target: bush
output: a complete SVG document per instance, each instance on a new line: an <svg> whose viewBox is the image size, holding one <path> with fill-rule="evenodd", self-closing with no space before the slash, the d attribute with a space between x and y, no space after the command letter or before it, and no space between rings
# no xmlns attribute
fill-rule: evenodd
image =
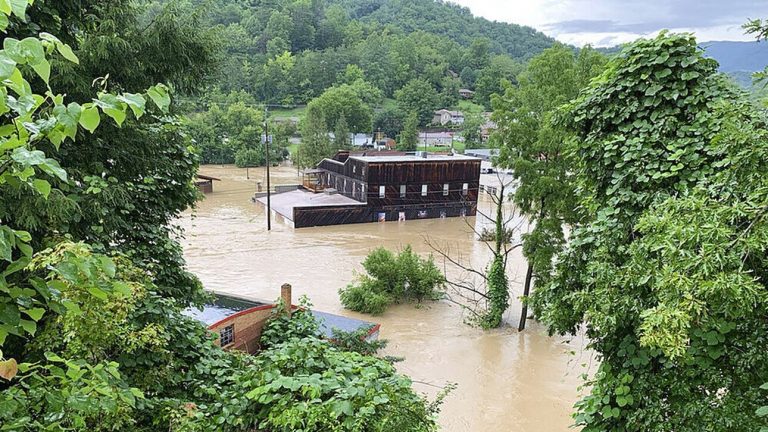
<svg viewBox="0 0 768 432"><path fill-rule="evenodd" d="M389 305L395 302L433 300L440 298L440 289L445 282L445 277L435 265L432 257L424 259L415 254L409 245L403 251L396 255L392 252L383 248L378 248L372 251L362 264L368 274L360 276L356 282L339 291L342 304L348 309L374 315L383 313Z"/></svg>

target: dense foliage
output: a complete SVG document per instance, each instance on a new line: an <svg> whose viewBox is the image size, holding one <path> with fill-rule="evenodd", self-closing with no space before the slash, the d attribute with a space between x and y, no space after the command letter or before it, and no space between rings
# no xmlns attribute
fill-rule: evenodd
<svg viewBox="0 0 768 432"><path fill-rule="evenodd" d="M518 183L512 197L514 203L533 225L532 229L523 236L523 251L529 265L524 285L524 302L526 302L534 277L536 286L547 285L554 257L565 246L564 226L577 221L577 194L571 166L570 133L561 126L554 124L552 117L560 106L575 98L594 76L600 73L606 61L605 57L590 48L582 49L578 54L563 45L556 45L533 58L519 76L517 85L506 84L504 93L494 98L494 119L498 126L494 139L500 144L501 152L498 164L511 168ZM524 303L519 329L524 329L528 305Z"/></svg>
<svg viewBox="0 0 768 432"><path fill-rule="evenodd" d="M444 276L435 265L431 256L427 259L422 258L412 251L412 247L408 246L396 255L385 248L378 248L372 251L366 258L363 264L367 274L360 275L356 282L340 290L341 303L347 308L355 311L372 314L382 314L390 304L398 302L433 300L439 298L439 290L445 282Z"/></svg>
<svg viewBox="0 0 768 432"><path fill-rule="evenodd" d="M408 379L396 374L388 361L340 351L325 342L287 340L257 357L221 351L202 325L180 313L188 304L200 302L205 296L197 279L186 272L172 221L198 197L192 183L198 162L171 111L170 87L160 84L133 91L150 77L162 78L178 90L193 83L185 81L205 69L208 53L184 54L206 40L193 24L167 11L159 11L151 22L139 24L133 2L114 2L115 6L79 1L36 2L27 15L27 3L0 1L0 29L12 34L51 29L76 46L67 45L50 33L20 38L5 35L0 53L0 224L0 426L8 431L201 430L251 430L259 424L272 430L301 430L297 424L310 419L290 417L280 404L309 395L305 392L289 395L281 391L284 380L305 380L304 373L342 365L346 380L324 380L323 394L325 405L308 408L307 413L333 413L320 421L331 430L373 430L383 423L407 430L433 430L436 407L413 393ZM97 89L77 103L78 83L90 82L97 64L115 78L96 80ZM67 96L54 92L57 83L72 92ZM122 62L121 53L128 62L136 55L144 60L135 64ZM157 63L153 53L176 60ZM64 30L54 25L61 22L71 23ZM390 405L409 410L389 412ZM96 56L109 62L91 63Z"/></svg>
<svg viewBox="0 0 768 432"><path fill-rule="evenodd" d="M584 321L591 346L600 355L601 365L590 383L590 394L579 403L576 421L586 431L708 431L757 430L761 422L755 413L760 404L760 385L768 380L766 341L768 300L765 278L768 273L764 247L768 238L768 185L765 178L768 144L765 116L716 72L717 62L704 58L692 36L662 34L652 40L641 40L627 47L564 113L565 124L578 135L574 169L580 200L580 221L574 227L567 250L559 260L551 283L533 293L536 313L555 333L575 332Z"/></svg>

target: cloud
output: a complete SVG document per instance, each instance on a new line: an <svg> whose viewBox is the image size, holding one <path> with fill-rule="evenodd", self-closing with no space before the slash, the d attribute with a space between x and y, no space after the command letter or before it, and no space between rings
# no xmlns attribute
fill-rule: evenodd
<svg viewBox="0 0 768 432"><path fill-rule="evenodd" d="M652 36L662 29L695 32L701 41L717 39L732 40L750 40L750 36L745 36L741 25L751 18L768 18L768 1L759 0L467 0L454 0L455 2L468 7L476 14L496 20L529 25L564 42L580 45L588 43L598 46L624 42L645 36Z"/></svg>

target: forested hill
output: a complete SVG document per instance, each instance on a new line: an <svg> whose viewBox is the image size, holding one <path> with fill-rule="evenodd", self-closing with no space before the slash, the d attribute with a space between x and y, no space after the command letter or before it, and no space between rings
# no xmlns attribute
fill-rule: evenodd
<svg viewBox="0 0 768 432"><path fill-rule="evenodd" d="M304 104L321 95L327 88L344 83L347 65L358 65L365 81L381 92L382 98L393 98L397 91L413 80L426 80L437 93L445 96L439 106L449 106L460 87L476 90L481 104L488 104L490 94L498 90L500 78L513 78L517 66L553 44L554 40L528 27L494 22L473 16L468 9L446 2L431 0L147 0L149 15L170 4L185 5L185 13L202 14L204 23L220 40L225 55L219 73L211 78L211 88L226 94L236 91L245 91L257 101L275 104Z"/></svg>
<svg viewBox="0 0 768 432"><path fill-rule="evenodd" d="M422 31L447 37L465 46L469 46L474 39L486 37L491 40L493 52L504 53L516 58L528 58L549 47L554 43L553 39L530 27L488 20L484 18L473 16L469 9L449 2L426 0L339 0L334 2L343 6L353 17L367 23L375 23L394 24L407 32Z"/></svg>

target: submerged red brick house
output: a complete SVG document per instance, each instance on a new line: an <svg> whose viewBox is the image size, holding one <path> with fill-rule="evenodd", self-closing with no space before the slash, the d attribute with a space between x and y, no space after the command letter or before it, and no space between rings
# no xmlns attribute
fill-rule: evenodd
<svg viewBox="0 0 768 432"><path fill-rule="evenodd" d="M277 312L275 303L261 302L229 295L217 294L214 302L206 305L201 309L191 308L184 313L194 318L206 325L210 331L219 335L217 342L222 348L242 351L253 354L261 349L260 340L262 332L269 319ZM351 332L363 328L369 328L367 339L378 339L380 325L356 319L311 310L320 325L320 336L331 338L335 329ZM284 304L291 304L291 286L286 284L281 288L281 299ZM297 307L292 305L290 310L295 311Z"/></svg>
<svg viewBox="0 0 768 432"><path fill-rule="evenodd" d="M273 195L271 202L273 209L292 222L296 228L328 225L466 216L475 216L477 207L481 162L479 158L460 155L412 154L381 154L377 152L358 154L340 152L332 158L325 159L319 163L316 169L305 171L304 189L284 194Z"/></svg>

